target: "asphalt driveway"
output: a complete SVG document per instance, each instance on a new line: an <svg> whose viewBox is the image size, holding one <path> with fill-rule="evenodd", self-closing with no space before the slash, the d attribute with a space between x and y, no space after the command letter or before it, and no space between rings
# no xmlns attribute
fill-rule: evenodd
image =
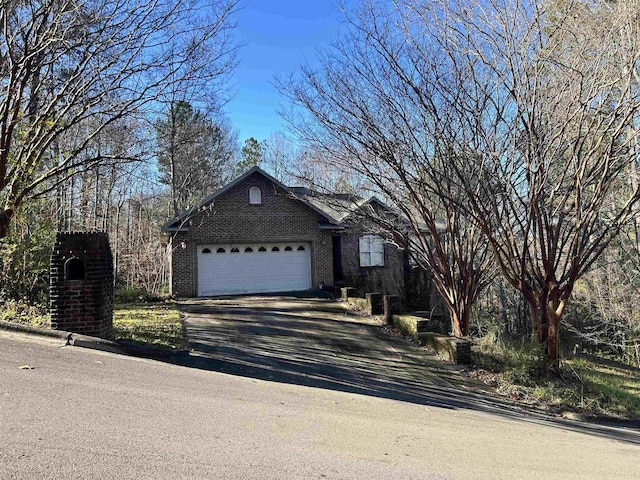
<svg viewBox="0 0 640 480"><path fill-rule="evenodd" d="M326 298L303 298L292 296L242 296L213 299L192 299L179 302L179 309L184 314L188 342L192 352L189 358L189 366L264 380L322 388L447 408L464 408L518 416L523 412L501 399L482 394L485 387L462 375L459 367L443 362L427 350L387 331L379 321L353 311L341 302Z"/></svg>
<svg viewBox="0 0 640 480"><path fill-rule="evenodd" d="M428 350L388 331L380 321L353 311L344 303L328 298L317 298L307 295L301 296L286 295L274 296L264 295L182 300L177 304L184 316L189 346L192 350L189 356L175 362L189 367L263 380L351 393L455 410L461 409L480 411L536 423L551 423L564 428L610 437L612 433L603 425L579 423L549 416L544 410L531 406L526 409L492 393L489 388L464 374L459 367L443 361ZM636 435L617 432L616 438L638 440Z"/></svg>

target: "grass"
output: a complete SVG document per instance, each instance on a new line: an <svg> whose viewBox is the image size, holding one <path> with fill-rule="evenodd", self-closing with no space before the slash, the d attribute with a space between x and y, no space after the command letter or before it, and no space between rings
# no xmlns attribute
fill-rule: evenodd
<svg viewBox="0 0 640 480"><path fill-rule="evenodd" d="M159 301L155 298L151 299L141 291L128 291L123 294L115 296L117 300L128 300L127 304L116 301L114 308L112 339L130 341L142 344L153 345L177 349L185 346L184 327L174 303ZM22 301L5 301L0 304L0 321L12 322L39 328L50 328L50 318L45 308L29 304Z"/></svg>
<svg viewBox="0 0 640 480"><path fill-rule="evenodd" d="M476 366L474 374L496 387L498 392L515 400L541 405L553 410L568 410L586 414L605 415L627 418L640 418L640 369L596 357L575 357L562 362L560 372L553 368L544 358L537 345L526 342L513 342L488 336L477 340L474 353Z"/></svg>
<svg viewBox="0 0 640 480"><path fill-rule="evenodd" d="M581 407L588 411L603 412L629 418L640 418L640 369L594 357L577 357L566 361L567 365L572 368L583 383L586 392L581 399Z"/></svg>
<svg viewBox="0 0 640 480"><path fill-rule="evenodd" d="M114 306L113 330L112 337L116 340L123 340L172 348L182 348L185 342L184 337L184 327L174 303L170 302L156 302L152 303L119 304Z"/></svg>

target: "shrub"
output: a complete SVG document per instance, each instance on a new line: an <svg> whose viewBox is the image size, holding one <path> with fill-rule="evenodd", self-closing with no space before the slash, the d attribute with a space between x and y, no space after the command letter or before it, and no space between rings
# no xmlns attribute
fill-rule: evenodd
<svg viewBox="0 0 640 480"><path fill-rule="evenodd" d="M129 304L161 302L164 299L160 296L149 292L143 289L135 288L122 288L114 291L114 303L119 304Z"/></svg>
<svg viewBox="0 0 640 480"><path fill-rule="evenodd" d="M32 305L21 300L9 300L0 303L0 320L8 322L19 323L41 328L49 327L50 321L47 310L42 305Z"/></svg>

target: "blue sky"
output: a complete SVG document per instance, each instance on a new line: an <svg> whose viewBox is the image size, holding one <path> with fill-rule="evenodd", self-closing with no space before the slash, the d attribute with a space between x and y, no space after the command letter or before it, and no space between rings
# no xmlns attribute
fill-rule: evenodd
<svg viewBox="0 0 640 480"><path fill-rule="evenodd" d="M283 100L273 85L274 77L279 74L287 74L295 70L306 61L312 62L315 57L315 47L328 43L337 35L339 27L337 7L335 0L245 0L244 7L236 17L238 22L237 35L244 44L239 53L239 64L233 77L234 97L226 106L225 110L234 128L238 130L240 143L250 136L262 141L277 130L286 131L286 122L276 113Z"/></svg>

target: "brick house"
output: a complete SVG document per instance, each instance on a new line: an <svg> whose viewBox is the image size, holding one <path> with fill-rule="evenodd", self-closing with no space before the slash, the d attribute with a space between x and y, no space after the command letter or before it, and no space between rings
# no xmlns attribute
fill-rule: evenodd
<svg viewBox="0 0 640 480"><path fill-rule="evenodd" d="M374 291L389 294L404 295L408 265L406 254L350 221L356 208L376 200L364 201L338 195L322 195L305 188L285 186L258 167L254 167L205 199L196 207L167 222L162 228L171 250L171 294L180 297L211 296L233 294L296 291L325 287L329 288L345 285L355 286L362 292Z"/></svg>

